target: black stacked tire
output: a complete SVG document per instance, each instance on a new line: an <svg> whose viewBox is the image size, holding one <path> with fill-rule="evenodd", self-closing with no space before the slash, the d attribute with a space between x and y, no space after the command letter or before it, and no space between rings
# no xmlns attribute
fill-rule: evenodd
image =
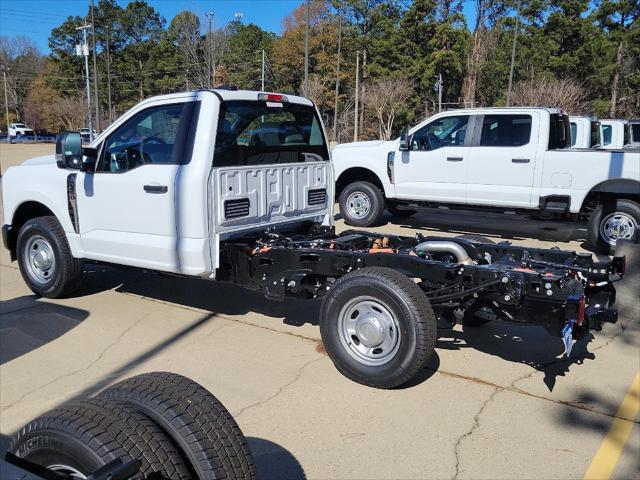
<svg viewBox="0 0 640 480"><path fill-rule="evenodd" d="M116 384L101 393L99 397L128 403L151 418L166 432L171 436L190 463L200 480L226 479L256 479L255 465L245 438L232 416L217 398L196 382L177 374L162 372L153 372L133 377Z"/></svg>
<svg viewBox="0 0 640 480"><path fill-rule="evenodd" d="M16 455L34 463L56 470L87 475L104 465L118 458L123 460L140 459L142 463L140 471L134 478L139 479L193 479L187 465L168 436L149 418L127 404L96 399L88 399L67 403L36 418L20 430L12 439L9 450Z"/></svg>
<svg viewBox="0 0 640 480"><path fill-rule="evenodd" d="M323 300L320 315L320 329L324 347L337 369L346 377L358 383L372 387L388 389L398 387L408 382L421 370L425 368L434 351L437 338L437 328L436 317L426 296L413 280L393 269L382 267L369 267L350 273L337 280ZM374 310L385 311L397 322L399 336L396 353L383 364L371 365L357 359L349 350L349 339L341 338L340 316L343 315L347 304L359 298L370 299ZM353 343L361 341L356 338Z"/></svg>
<svg viewBox="0 0 640 480"><path fill-rule="evenodd" d="M370 182L363 181L359 181L350 184L345 187L341 193L339 199L340 211L347 225L362 227L368 227L377 225L381 219L385 206L383 194L379 188Z"/></svg>
<svg viewBox="0 0 640 480"><path fill-rule="evenodd" d="M73 257L63 228L54 216L43 216L28 220L20 229L17 240L17 257L20 270L24 281L33 292L40 296L50 298L61 298L74 292L79 285L83 269L83 261ZM36 254L38 246L45 246L46 255L38 260L43 264L49 261L50 269L38 268L33 263L31 252ZM40 272L40 278L35 272Z"/></svg>

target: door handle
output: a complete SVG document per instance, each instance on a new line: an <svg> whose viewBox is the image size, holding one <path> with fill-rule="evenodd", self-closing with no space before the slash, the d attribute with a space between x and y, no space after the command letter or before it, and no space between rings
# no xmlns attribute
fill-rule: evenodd
<svg viewBox="0 0 640 480"><path fill-rule="evenodd" d="M447 161L456 162L458 162L463 161L463 157L447 157Z"/></svg>
<svg viewBox="0 0 640 480"><path fill-rule="evenodd" d="M169 192L168 191L168 187L164 185L144 185L144 187L143 188L145 192L150 193L160 193L160 194Z"/></svg>
<svg viewBox="0 0 640 480"><path fill-rule="evenodd" d="M530 161L530 159L526 158L513 158L512 161L512 163L529 163Z"/></svg>

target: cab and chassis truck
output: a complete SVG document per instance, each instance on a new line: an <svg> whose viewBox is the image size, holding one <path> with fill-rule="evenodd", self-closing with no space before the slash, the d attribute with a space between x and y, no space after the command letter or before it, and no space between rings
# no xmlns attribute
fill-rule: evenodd
<svg viewBox="0 0 640 480"><path fill-rule="evenodd" d="M391 388L407 383L427 364L435 348L438 322L477 324L497 320L541 325L563 340L568 355L574 340L616 318L614 282L624 274L624 257L598 263L589 254L487 243L476 239L385 235L353 230L336 234L333 225L334 175L325 133L317 110L310 100L295 96L251 91L203 90L155 97L142 102L121 117L86 148L82 146L79 132L66 133L57 138L56 155L35 158L7 170L3 180L4 219L3 240L29 288L38 295L53 298L71 295L81 281L84 264L96 262L231 283L262 292L266 298L281 301L290 296L322 299L319 323L325 349L339 371L352 380L372 387Z"/></svg>

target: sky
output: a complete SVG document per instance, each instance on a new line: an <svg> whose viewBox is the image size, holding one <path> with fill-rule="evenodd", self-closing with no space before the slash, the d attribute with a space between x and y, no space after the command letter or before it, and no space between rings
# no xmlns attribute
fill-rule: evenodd
<svg viewBox="0 0 640 480"><path fill-rule="evenodd" d="M281 34L281 22L303 0L146 0L169 22L180 11L189 10L201 16L201 25L206 25L205 13L214 10L214 28L222 26L233 20L235 13L243 13L243 23L254 23L266 30ZM59 25L70 15L85 15L88 11L91 0L0 0L0 35L11 37L21 34L32 39L42 53L49 53L48 40L51 29ZM129 1L118 0L119 4L125 6Z"/></svg>

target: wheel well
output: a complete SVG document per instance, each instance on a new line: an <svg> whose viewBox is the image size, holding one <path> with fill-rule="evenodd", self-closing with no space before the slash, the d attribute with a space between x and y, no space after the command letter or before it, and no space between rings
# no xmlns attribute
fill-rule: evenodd
<svg viewBox="0 0 640 480"><path fill-rule="evenodd" d="M354 167L343 172L337 180L336 183L335 196L336 194L336 201L346 186L357 181L368 181L378 187L384 196L384 188L378 176L373 172L365 168L358 167Z"/></svg>
<svg viewBox="0 0 640 480"><path fill-rule="evenodd" d="M28 201L21 204L15 211L11 224L11 230L8 239L9 244L8 245L10 251L14 252L16 248L18 233L22 226L30 219L42 216L55 216L53 212L46 206L36 201Z"/></svg>
<svg viewBox="0 0 640 480"><path fill-rule="evenodd" d="M603 191L595 190L591 190L584 199L580 212L583 213L590 213L599 205L605 202L620 199L628 199L640 203L640 193L620 192Z"/></svg>

